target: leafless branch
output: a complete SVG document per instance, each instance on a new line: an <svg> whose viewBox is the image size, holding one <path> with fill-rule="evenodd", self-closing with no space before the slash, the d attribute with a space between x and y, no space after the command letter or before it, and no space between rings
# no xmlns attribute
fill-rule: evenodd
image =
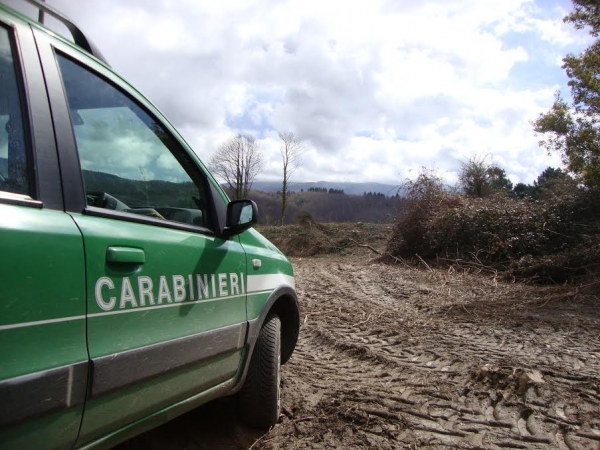
<svg viewBox="0 0 600 450"><path fill-rule="evenodd" d="M282 156L283 166L282 196L280 224L283 224L287 205L288 183L291 176L298 168L301 158L305 150L302 140L293 133L288 131L282 131L278 133L280 138L282 141L280 151Z"/></svg>
<svg viewBox="0 0 600 450"><path fill-rule="evenodd" d="M259 144L253 136L238 134L220 146L210 159L209 164L209 168L214 175L226 183L232 194L233 200L247 198L256 177L263 167L263 159L262 150Z"/></svg>
<svg viewBox="0 0 600 450"><path fill-rule="evenodd" d="M416 254L416 256L425 266L429 271L433 271L432 269L424 260L420 255Z"/></svg>
<svg viewBox="0 0 600 450"><path fill-rule="evenodd" d="M357 246L360 247L364 247L369 249L377 254L381 255L381 252L377 250L371 246L367 244L361 244L356 241L353 239L349 239L349 241L353 243Z"/></svg>

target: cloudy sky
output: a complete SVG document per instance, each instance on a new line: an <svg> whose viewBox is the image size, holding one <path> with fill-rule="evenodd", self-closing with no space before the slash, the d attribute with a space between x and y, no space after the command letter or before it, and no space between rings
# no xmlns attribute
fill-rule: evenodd
<svg viewBox="0 0 600 450"><path fill-rule="evenodd" d="M278 130L291 130L304 140L307 151L294 177L296 181L375 181L396 184L416 174L422 166L437 167L448 181L454 180L461 162L474 155L487 156L506 170L513 182L532 182L545 167L560 164L560 159L540 149L530 122L552 105L554 92L567 86L560 59L568 52L578 52L589 42L587 35L562 23L562 17L573 8L569 0L261 0L202 1L198 0L46 0L77 22L100 48L114 69L134 84L166 114L204 161L235 132L250 133L261 141L268 163L259 178L277 180L281 175Z"/></svg>

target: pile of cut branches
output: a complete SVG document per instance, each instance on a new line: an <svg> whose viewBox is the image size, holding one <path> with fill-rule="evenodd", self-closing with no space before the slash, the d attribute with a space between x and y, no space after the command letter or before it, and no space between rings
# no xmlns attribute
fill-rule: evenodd
<svg viewBox="0 0 600 450"><path fill-rule="evenodd" d="M542 200L522 200L501 196L478 199L468 199L444 191L440 184L432 183L428 180L417 180L419 189L409 190L406 212L397 220L386 251L396 258L418 258L456 267L499 272L522 279L532 279L542 282L563 282L585 277L600 276L600 193L592 190L580 190Z"/></svg>

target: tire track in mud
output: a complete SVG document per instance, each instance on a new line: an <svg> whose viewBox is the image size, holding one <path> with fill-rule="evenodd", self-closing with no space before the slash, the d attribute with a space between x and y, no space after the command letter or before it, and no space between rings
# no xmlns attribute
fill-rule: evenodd
<svg viewBox="0 0 600 450"><path fill-rule="evenodd" d="M443 296L443 288L431 288L422 277L391 266L306 259L294 262L304 321L298 346L292 359L284 368L284 403L287 419L277 426L261 446L281 446L284 441L286 448L320 448L331 446L354 448L448 448L546 448L579 449L600 448L600 367L599 358L600 338L597 325L571 330L542 323L538 326L511 324L481 320L465 306L453 305L451 295Z"/></svg>

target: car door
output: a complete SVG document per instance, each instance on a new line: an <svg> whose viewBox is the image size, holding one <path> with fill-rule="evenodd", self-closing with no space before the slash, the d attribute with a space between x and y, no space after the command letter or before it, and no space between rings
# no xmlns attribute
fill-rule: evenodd
<svg viewBox="0 0 600 450"><path fill-rule="evenodd" d="M204 392L218 392L232 386L240 366L246 332L245 254L237 239L224 239L220 235L224 199L195 156L153 106L104 66L49 37L36 35L47 79L57 130L63 129L66 116L72 142L60 142L61 167L73 167L72 160L78 161L77 170L63 171L63 183L69 186L66 203L72 205L71 214L83 235L86 259L88 348L93 370L78 445L83 445L119 428ZM65 88L62 96L55 83Z"/></svg>
<svg viewBox="0 0 600 450"><path fill-rule="evenodd" d="M28 24L0 8L0 424L0 449L71 448L76 440L81 421L86 390L88 369L85 329L85 280L83 244L81 234L73 220L63 209L56 149L48 100L33 34Z"/></svg>

